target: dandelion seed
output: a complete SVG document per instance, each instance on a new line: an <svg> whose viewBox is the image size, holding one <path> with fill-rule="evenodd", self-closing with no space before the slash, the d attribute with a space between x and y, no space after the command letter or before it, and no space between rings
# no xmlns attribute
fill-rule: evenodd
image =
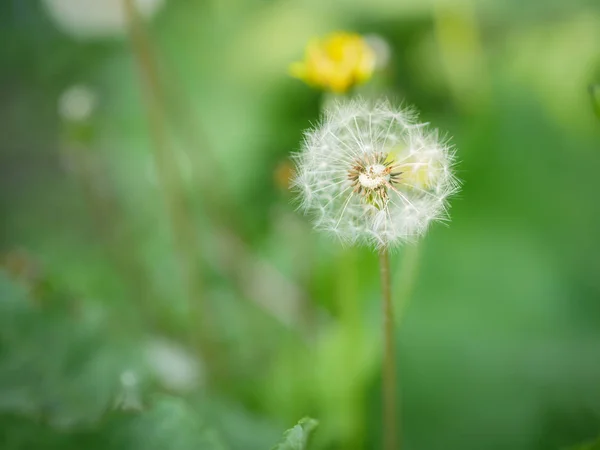
<svg viewBox="0 0 600 450"><path fill-rule="evenodd" d="M362 36L354 33L336 32L321 40L317 39L310 42L307 47L304 61L293 63L290 67L291 75L302 80L311 86L339 93L344 93L354 86L370 79L376 66L376 57L375 53Z"/></svg>
<svg viewBox="0 0 600 450"><path fill-rule="evenodd" d="M425 124L416 122L416 114L410 110L395 110L387 101L371 105L362 100L337 102L327 111L320 125L306 133L303 148L296 156L297 170L294 185L300 196L302 207L314 216L315 228L329 232L347 243L367 244L379 248L388 248L422 235L432 221L447 219L447 198L457 191L459 184L453 174L454 154L451 148L439 138L437 131L430 131Z"/></svg>

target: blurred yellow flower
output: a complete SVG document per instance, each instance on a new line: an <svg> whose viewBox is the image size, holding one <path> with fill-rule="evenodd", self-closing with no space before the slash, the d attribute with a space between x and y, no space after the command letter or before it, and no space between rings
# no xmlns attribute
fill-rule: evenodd
<svg viewBox="0 0 600 450"><path fill-rule="evenodd" d="M344 93L355 85L369 80L373 73L375 66L375 53L360 34L336 31L323 39L314 39L310 41L306 49L304 61L293 63L290 67L290 72L292 76L304 81L309 85L339 93Z"/></svg>

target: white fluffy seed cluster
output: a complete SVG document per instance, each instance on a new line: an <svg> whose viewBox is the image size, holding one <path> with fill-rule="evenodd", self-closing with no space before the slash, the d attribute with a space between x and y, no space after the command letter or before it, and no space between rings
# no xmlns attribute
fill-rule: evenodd
<svg viewBox="0 0 600 450"><path fill-rule="evenodd" d="M332 233L346 243L370 245L379 248L389 248L423 235L432 221L447 219L448 197L458 190L459 184L453 173L454 152L439 136L438 132L428 130L426 124L418 123L414 111L394 109L387 101L370 104L362 100L336 102L327 109L320 124L306 133L302 149L296 156L296 175L293 184L299 194L302 208L313 215L315 228Z"/></svg>

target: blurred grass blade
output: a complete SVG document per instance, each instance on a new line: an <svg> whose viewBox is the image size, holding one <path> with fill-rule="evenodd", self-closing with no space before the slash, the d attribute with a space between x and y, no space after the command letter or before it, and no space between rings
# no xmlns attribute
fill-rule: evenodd
<svg viewBox="0 0 600 450"><path fill-rule="evenodd" d="M600 120L600 84L594 84L590 85L589 90L595 114Z"/></svg>
<svg viewBox="0 0 600 450"><path fill-rule="evenodd" d="M309 440L313 432L318 425L318 421L308 417L300 420L297 425L285 432L283 441L271 450L306 450L308 445Z"/></svg>

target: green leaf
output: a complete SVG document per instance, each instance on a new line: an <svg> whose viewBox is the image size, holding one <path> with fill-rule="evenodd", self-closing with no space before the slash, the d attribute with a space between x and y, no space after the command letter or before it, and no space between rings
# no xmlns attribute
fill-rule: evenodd
<svg viewBox="0 0 600 450"><path fill-rule="evenodd" d="M300 420L297 425L285 432L283 441L271 450L307 450L308 442L313 432L318 425L318 421L307 417Z"/></svg>

